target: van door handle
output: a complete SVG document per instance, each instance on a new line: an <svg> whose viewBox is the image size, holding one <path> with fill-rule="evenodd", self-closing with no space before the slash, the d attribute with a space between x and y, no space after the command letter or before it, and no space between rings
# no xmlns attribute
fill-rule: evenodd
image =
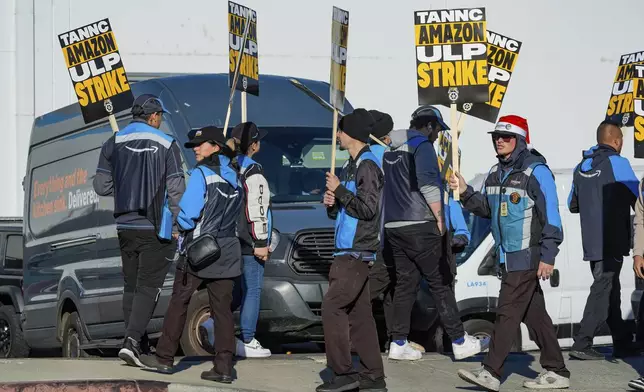
<svg viewBox="0 0 644 392"><path fill-rule="evenodd" d="M68 240L50 244L50 248L53 252L53 250L58 250L73 247L90 244L95 243L99 237L97 233L95 235L87 236L71 240Z"/></svg>

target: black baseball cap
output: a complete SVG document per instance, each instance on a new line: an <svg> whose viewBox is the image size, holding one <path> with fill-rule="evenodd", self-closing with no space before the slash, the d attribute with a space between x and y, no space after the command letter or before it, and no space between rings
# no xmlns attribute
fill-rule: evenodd
<svg viewBox="0 0 644 392"><path fill-rule="evenodd" d="M362 108L358 108L351 113L343 116L339 123L339 129L354 139L366 143L370 140L370 135L373 131L375 122L371 114L366 110Z"/></svg>
<svg viewBox="0 0 644 392"><path fill-rule="evenodd" d="M451 130L444 121L440 110L433 106L429 105L423 105L416 109L412 114L412 121L421 118L432 118L436 120L443 130Z"/></svg>
<svg viewBox="0 0 644 392"><path fill-rule="evenodd" d="M242 145L248 146L262 139L266 136L267 132L263 129L259 129L253 122L245 122L239 124L232 129L231 136L236 139L239 140Z"/></svg>
<svg viewBox="0 0 644 392"><path fill-rule="evenodd" d="M379 139L389 134L392 130L394 125L392 117L389 114L381 112L377 110L369 110L369 112L372 116L374 120L375 124L373 128L372 135Z"/></svg>
<svg viewBox="0 0 644 392"><path fill-rule="evenodd" d="M162 101L156 96L152 94L142 94L136 98L133 104L131 111L133 115L137 115L157 113L157 112L170 113L165 107Z"/></svg>
<svg viewBox="0 0 644 392"><path fill-rule="evenodd" d="M216 144L223 148L226 146L226 139L223 133L222 129L218 128L214 126L208 126L195 130L190 140L183 145L187 148L192 148L196 146L200 145L205 142L211 142Z"/></svg>

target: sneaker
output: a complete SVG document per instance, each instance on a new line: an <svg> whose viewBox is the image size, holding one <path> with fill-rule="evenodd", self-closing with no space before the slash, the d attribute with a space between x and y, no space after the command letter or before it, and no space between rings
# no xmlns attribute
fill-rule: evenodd
<svg viewBox="0 0 644 392"><path fill-rule="evenodd" d="M489 348L490 337L479 339L466 333L463 338L463 343L452 343L452 347L454 356L456 360L464 359L475 355Z"/></svg>
<svg viewBox="0 0 644 392"><path fill-rule="evenodd" d="M220 383L231 384L233 380L232 376L228 375L224 375L220 373L213 367L211 370L202 372L201 375L201 379L209 381L219 382Z"/></svg>
<svg viewBox="0 0 644 392"><path fill-rule="evenodd" d="M633 380L631 380L628 384L629 387L635 390L640 390L644 391L644 377L640 377L640 378Z"/></svg>
<svg viewBox="0 0 644 392"><path fill-rule="evenodd" d="M542 373L537 377L533 380L525 381L523 385L525 388L532 389L565 389L569 388L570 384L569 378L564 377L557 374L551 371L547 371Z"/></svg>
<svg viewBox="0 0 644 392"><path fill-rule="evenodd" d="M259 342L254 338L250 343L244 343L241 339L236 339L236 355L240 357L251 358L266 358L271 356L271 352L269 349L263 348Z"/></svg>
<svg viewBox="0 0 644 392"><path fill-rule="evenodd" d="M395 360L410 361L417 360L422 358L422 354L419 350L414 349L408 341L405 341L404 345L400 345L394 341L390 345L388 359Z"/></svg>
<svg viewBox="0 0 644 392"><path fill-rule="evenodd" d="M457 375L463 380L469 383L483 388L488 391L498 392L500 388L500 380L495 377L488 371L481 367L472 371L462 370L458 370Z"/></svg>
<svg viewBox="0 0 644 392"><path fill-rule="evenodd" d="M383 377L373 380L367 377L360 376L359 385L359 391L366 392L387 392L386 383Z"/></svg>
<svg viewBox="0 0 644 392"><path fill-rule="evenodd" d="M129 366L138 367L144 368L145 366L140 360L141 352L139 344L137 341L130 337L127 337L124 342L122 349L118 353L119 358L126 362Z"/></svg>
<svg viewBox="0 0 644 392"><path fill-rule="evenodd" d="M569 353L569 357L579 360L604 360L605 356L597 351L591 347L584 350L571 350Z"/></svg>
<svg viewBox="0 0 644 392"><path fill-rule="evenodd" d="M167 364L161 363L158 359L156 355L141 355L140 360L146 368L145 370L155 371L156 372L166 374L172 374L173 370L173 364Z"/></svg>
<svg viewBox="0 0 644 392"><path fill-rule="evenodd" d="M351 391L356 389L360 387L360 382L353 377L343 376L335 376L332 380L325 382L321 385L316 388L316 392L338 392Z"/></svg>

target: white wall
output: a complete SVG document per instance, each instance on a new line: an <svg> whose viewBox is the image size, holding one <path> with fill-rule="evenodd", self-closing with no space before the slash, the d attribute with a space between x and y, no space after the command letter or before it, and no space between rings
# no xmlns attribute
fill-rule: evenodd
<svg viewBox="0 0 644 392"><path fill-rule="evenodd" d="M391 113L398 127L405 127L417 103L413 38L413 11L421 9L484 6L488 9L488 28L523 41L524 45L501 112L514 113L528 117L533 145L546 155L552 167L571 167L578 161L582 149L594 144L595 127L603 119L619 54L643 50L644 27L639 17L644 11L644 2L640 0L546 0L536 1L490 0L485 1L451 0L434 1L406 0L379 3L365 0L326 1L278 0L243 0L244 4L258 11L260 72L325 80L329 77L330 31L331 9L334 4L350 11L350 22L347 96L355 107L376 108ZM22 214L22 183L32 118L75 101L56 35L60 33L105 17L110 17L127 72L227 72L227 0L158 0L153 2L126 0L0 0L0 122L2 126L0 148L0 183L5 186L0 196L0 215ZM464 173L468 176L487 169L494 161L490 140L485 133L490 124L468 117L462 143ZM624 155L632 157L632 130L628 130Z"/></svg>

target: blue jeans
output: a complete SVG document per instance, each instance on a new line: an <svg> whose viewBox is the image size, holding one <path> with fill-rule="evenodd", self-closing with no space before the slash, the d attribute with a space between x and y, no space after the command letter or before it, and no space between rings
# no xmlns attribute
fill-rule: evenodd
<svg viewBox="0 0 644 392"><path fill-rule="evenodd" d="M252 255L242 255L244 270L242 278L241 287L243 293L241 303L240 316L241 340L248 344L255 336L256 328L259 316L261 292L263 287L264 267L264 263L258 260Z"/></svg>

